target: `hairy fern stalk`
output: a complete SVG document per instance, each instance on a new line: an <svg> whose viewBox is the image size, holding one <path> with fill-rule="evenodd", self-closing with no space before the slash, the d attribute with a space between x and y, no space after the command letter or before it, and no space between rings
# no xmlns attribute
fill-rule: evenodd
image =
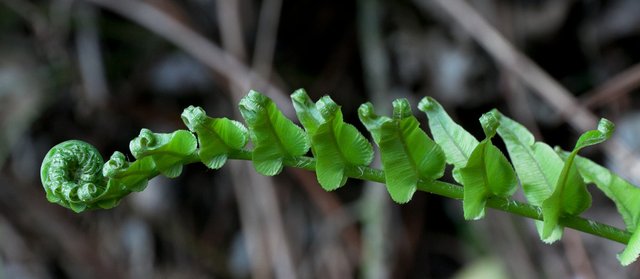
<svg viewBox="0 0 640 279"><path fill-rule="evenodd" d="M622 265L628 265L636 260L640 252L640 189L603 167L578 155L581 149L608 140L614 129L614 124L603 118L596 129L583 133L571 151L565 151L537 141L525 127L493 109L479 118L486 137L477 139L453 121L437 101L429 97L422 98L417 108L426 114L432 139L421 129L407 99L394 100L392 116L377 115L370 103L363 104L358 111L359 118L379 148L382 164L382 170L369 167L374 155L372 144L352 125L344 122L340 107L328 95L314 103L301 88L290 96L302 128L286 118L269 98L253 90L240 101L239 108L247 126L237 121L224 118L210 118L201 108L191 106L185 109L181 116L188 130L178 130L171 133L156 133L144 128L130 144L130 150L135 160L130 162L123 153L116 151L105 164L97 150L90 144L75 139L55 145L47 154L41 166L41 178L48 200L77 212L98 208L107 209L115 207L128 193L145 190L148 180L160 174L172 178L179 176L185 164L200 162L212 169L221 168L228 159L250 160L258 173L269 176L278 175L286 166L315 171L320 185L328 192L344 186L350 177L384 183L392 199L400 204L409 202L416 191L423 191L463 201L464 219L471 220L483 218L486 206L534 219L542 242L552 243L561 238L564 228L568 227L625 244L626 248L617 256ZM592 183L614 202L626 226L624 230L579 217L591 204L591 196L586 187L586 183ZM492 142L496 134L505 142L511 162ZM447 164L453 165L452 175L457 184L440 181ZM516 201L511 197L520 184L528 202ZM250 140L253 150L245 149ZM313 157L304 156L310 149Z"/></svg>

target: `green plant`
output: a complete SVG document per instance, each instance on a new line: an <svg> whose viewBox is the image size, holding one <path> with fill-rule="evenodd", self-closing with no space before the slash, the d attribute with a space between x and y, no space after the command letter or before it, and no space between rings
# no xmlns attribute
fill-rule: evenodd
<svg viewBox="0 0 640 279"><path fill-rule="evenodd" d="M225 118L211 118L199 107L188 107L180 116L190 131L182 130L164 134L144 129L130 144L130 150L136 160L129 163L121 152L115 152L105 164L95 147L82 141L72 140L57 144L47 154L41 167L41 178L48 200L78 212L90 209L115 207L128 193L144 190L149 179L161 174L172 178L180 175L183 165L200 162L212 169L219 169L228 159L251 160L258 173L271 176L280 173L285 166L315 171L320 185L328 191L344 186L348 177L385 183L391 198L398 203L407 203L417 190L463 200L464 218L470 220L482 218L486 206L537 220L539 235L544 242L551 243L561 238L564 226L625 244L626 248L617 256L623 266L634 262L640 253L640 189L601 166L577 155L582 148L606 141L613 131L614 125L606 119L601 120L597 129L582 134L572 151L554 150L544 142L536 142L533 136L525 127L494 110L482 115L480 122L486 137L480 142L451 119L439 103L426 96L417 107L427 115L433 140L421 129L406 98L393 101L393 115L389 117L376 115L370 103L363 104L358 111L360 119L379 148L383 170L368 167L373 157L372 145L355 127L344 122L339 106L326 95L314 104L303 89L292 94L292 100L303 129L285 117L268 97L252 90L240 102L239 107L248 129L239 122ZM614 201L626 225L626 231L577 216L591 206L591 197L584 183L593 183ZM503 139L513 164L491 142L496 133ZM458 185L437 180L443 176L446 163L453 165L452 176ZM528 204L511 198L520 180ZM253 143L253 150L245 149L250 138ZM313 157L305 156L310 148Z"/></svg>

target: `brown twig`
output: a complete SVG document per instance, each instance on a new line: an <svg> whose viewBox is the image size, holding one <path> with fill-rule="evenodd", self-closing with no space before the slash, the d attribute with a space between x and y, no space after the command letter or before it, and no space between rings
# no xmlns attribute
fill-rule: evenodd
<svg viewBox="0 0 640 279"><path fill-rule="evenodd" d="M511 71L558 112L577 130L583 132L594 128L596 124L596 116L580 104L571 93L556 81L531 60L517 50L476 12L463 1L459 0L434 0L436 4L443 9L476 41L502 66ZM623 173L631 174L640 171L640 161L637 154L630 149L627 145L614 138L603 145L604 150L611 159L621 164ZM431 1L423 0L414 0L422 9L429 10Z"/></svg>
<svg viewBox="0 0 640 279"><path fill-rule="evenodd" d="M269 188L272 186L269 180L266 185L261 177L256 176L252 170L249 162L235 162L229 162L232 178L232 182L236 199L238 203L239 218L247 251L250 261L250 265L252 274L252 278L261 279L272 278L267 245L267 240L262 232L263 221L260 216L261 212L257 203L255 195L260 195L260 189L257 193L253 193L256 188ZM258 187L253 186L259 183Z"/></svg>
<svg viewBox="0 0 640 279"><path fill-rule="evenodd" d="M262 2L258 23L256 41L253 57L253 67L257 73L259 73L268 80L271 75L272 63L275 49L281 8L282 4L282 0L266 0Z"/></svg>
<svg viewBox="0 0 640 279"><path fill-rule="evenodd" d="M95 242L83 231L75 225L77 221L70 220L67 212L61 211L41 198L41 193L35 191L36 187L0 187L0 213L25 235L30 235L35 242L28 244L38 251L58 256L49 260L56 260L63 270L63 274L76 278L86 276L97 278L122 278L124 272L119 268L110 267L109 262L111 258L106 254L97 252L101 245ZM16 181L6 177L0 177L0 185L19 185Z"/></svg>
<svg viewBox="0 0 640 279"><path fill-rule="evenodd" d="M236 58L212 42L175 19L169 16L158 9L142 1L112 0L84 0L114 12L146 28L171 42L234 84L244 92L254 88L260 90L275 101L287 116L295 115L288 99L282 90L276 87Z"/></svg>
<svg viewBox="0 0 640 279"><path fill-rule="evenodd" d="M526 56L517 50L501 35L480 16L476 11L463 1L457 0L433 0L448 14L477 42L502 66L511 71L560 113L572 126L580 131L585 131L595 127L597 119L593 114L580 105L571 93ZM431 1L421 0L414 0L420 7L427 8Z"/></svg>
<svg viewBox="0 0 640 279"><path fill-rule="evenodd" d="M513 115L514 119L523 124L531 131L535 138L542 139L542 135L531 106L529 105L530 101L527 93L527 89L523 84L510 70L499 66L500 84L503 89L504 94L510 114ZM502 33L505 38L513 42L517 47L518 43L518 35L515 30L518 24L516 12L509 5L505 5L494 2L491 6L494 10L497 17L494 22Z"/></svg>
<svg viewBox="0 0 640 279"><path fill-rule="evenodd" d="M240 61L242 63L246 63L247 59L247 48L244 39L242 27L243 23L240 19L240 12L239 1L236 0L226 1L217 0L216 3L218 21L221 38L221 42L224 50Z"/></svg>
<svg viewBox="0 0 640 279"><path fill-rule="evenodd" d="M362 261L361 273L363 278L371 279L378 278L388 278L391 274L391 263L392 243L384 238L389 232L391 225L391 213L390 200L384 187L371 186L376 182L366 182L368 186L361 198L361 218L363 226ZM362 63L365 86L370 93L370 97L374 103L379 104L387 103L389 87L389 71L388 58L382 37L381 22L381 0L359 0L358 5L358 16L359 44L362 55ZM376 156L373 165L380 165L380 157ZM385 111L389 109L380 109L377 111Z"/></svg>
<svg viewBox="0 0 640 279"><path fill-rule="evenodd" d="M87 101L90 106L103 106L108 94L108 88L102 60L102 53L99 41L99 35L96 20L99 11L92 6L80 2L77 13L80 24L78 24L76 40L77 53L80 73L83 83Z"/></svg>
<svg viewBox="0 0 640 279"><path fill-rule="evenodd" d="M435 0L434 2L441 8L477 42L503 67L511 71L523 82L555 109L575 128L580 131L585 131L593 128L596 123L596 117L578 102L572 94L536 64L516 49L478 13L465 2L460 0ZM579 236L568 233L565 242L568 246L566 250L575 273L588 278L594 278L595 276L587 256L584 252L582 241ZM425 0L414 0L418 5L424 8L429 8L429 3Z"/></svg>
<svg viewBox="0 0 640 279"><path fill-rule="evenodd" d="M262 214L266 211L271 211L270 205L258 202L257 195L273 195L271 180L254 175L251 170L251 165L246 162L239 163L233 162L231 165L233 190L238 204L239 218L250 263L252 278L263 279L272 278L271 257L274 249L269 249L269 237L270 231L263 222ZM246 49L238 14L238 1L229 1L217 0L216 5L218 22L223 49L243 63L246 59ZM230 80L229 88L234 104L242 99L238 86ZM255 193L256 195L250 195L246 193ZM253 186L259 184L257 188Z"/></svg>
<svg viewBox="0 0 640 279"><path fill-rule="evenodd" d="M585 249L584 243L581 236L578 231L570 230L566 230L564 233L563 242L565 245L565 252L568 260L572 269L578 277L588 279L593 279L597 278L594 271L588 255Z"/></svg>
<svg viewBox="0 0 640 279"><path fill-rule="evenodd" d="M517 50L492 27L473 9L463 1L459 0L413 0L417 5L426 11L430 10L432 2L435 3L454 19L457 23L495 59L497 63L513 72L518 78L556 110L572 126L578 131L583 132L592 129L596 126L596 116L578 102L572 94L527 57ZM620 163L621 172L629 176L640 171L640 161L637 154L632 151L628 146L614 137L603 145L606 154L613 160Z"/></svg>
<svg viewBox="0 0 640 279"><path fill-rule="evenodd" d="M340 265L346 270L344 271L352 276L354 272L353 264L359 262L360 258L361 239L355 224L357 220L352 220L353 218L345 208L335 194L323 190L315 178L314 174L298 169L289 170L307 193L313 204L318 208L324 219L323 226L336 226L336 222L340 224L340 231L335 233L342 237L342 242L334 241L336 243L328 243L327 245L343 250L342 254L348 255L349 262L345 262ZM336 237L327 237L329 241L333 241ZM334 233L334 229L328 229L329 232ZM331 261L324 263L330 265Z"/></svg>
<svg viewBox="0 0 640 279"><path fill-rule="evenodd" d="M292 256L291 246L288 240L277 194L275 192L275 186L271 178L252 174L247 177L241 178L236 175L234 181L234 190L237 196L240 210L245 212L241 221L247 236L248 245L261 249L259 255L251 255L253 264L263 268L265 261L271 264L271 269L277 278L295 278L294 260ZM218 19L222 40L225 50L231 53L241 61L246 60L246 44L243 39L242 32L242 23L240 15L239 1L218 0L216 2L218 9ZM233 93L235 101L239 101L242 96L237 89L237 85L231 85L230 88ZM268 270L260 270L260 274L253 274L257 277L266 278L271 277ZM243 172L252 167L247 164L243 164ZM267 259L259 257L266 253ZM248 192L246 187L251 188Z"/></svg>
<svg viewBox="0 0 640 279"><path fill-rule="evenodd" d="M501 74L504 84L505 98L508 104L509 112L513 115L515 120L525 125L537 139L542 140L542 134L536 120L528 99L528 95L525 88L522 84L513 74L503 69Z"/></svg>
<svg viewBox="0 0 640 279"><path fill-rule="evenodd" d="M66 30L60 30L60 26L56 26L55 21L49 19L39 11L38 7L29 1L13 0L1 0L2 3L26 21L30 26L36 38L37 42L41 44L40 46L43 50L46 57L51 63L66 69L71 67L69 65L71 60L69 54L64 46L64 39L66 39Z"/></svg>
<svg viewBox="0 0 640 279"><path fill-rule="evenodd" d="M639 63L610 78L604 83L589 92L584 94L580 99L582 105L587 108L596 108L607 104L618 99L622 96L631 92L631 91L640 87L640 63Z"/></svg>

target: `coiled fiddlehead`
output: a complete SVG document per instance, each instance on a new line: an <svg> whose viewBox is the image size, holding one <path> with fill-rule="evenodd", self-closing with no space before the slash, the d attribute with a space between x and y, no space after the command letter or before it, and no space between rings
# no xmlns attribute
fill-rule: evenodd
<svg viewBox="0 0 640 279"><path fill-rule="evenodd" d="M540 238L549 244L561 238L565 226L627 244L619 259L624 266L634 262L640 253L640 189L606 169L578 155L581 149L607 140L613 131L613 123L603 119L597 129L584 133L572 151L555 150L543 142L537 142L525 127L494 110L483 115L480 121L486 137L480 142L453 120L436 100L426 96L417 107L426 113L433 140L421 129L406 98L393 101L393 115L389 117L375 114L372 103L363 104L358 111L359 118L381 153L382 170L368 167L373 157L372 144L352 125L344 122L339 106L326 95L314 104L304 90L298 90L291 97L303 129L284 116L271 99L253 90L238 105L248 128L239 122L225 118L211 118L199 107L188 107L180 116L189 130L180 130L170 133L155 133L145 128L130 143L130 149L135 161L129 162L123 153L116 151L105 164L95 147L76 139L55 145L47 154L41 168L41 178L48 200L78 212L98 208L113 208L127 194L145 189L148 180L160 174L172 178L179 176L185 164L200 162L212 169L221 168L228 159L252 160L255 170L264 175L277 175L287 166L315 171L320 185L327 190L334 190L346 184L349 177L385 183L392 199L399 203L407 203L417 190L463 200L464 219L482 219L486 207L492 207L537 220ZM626 225L626 231L579 217L592 203L585 183L593 183L615 203ZM444 175L445 163L453 166L452 175L457 184L438 181ZM511 162L492 142L497 133L504 142ZM511 198L518 185L522 185L527 204ZM254 149L245 149L250 139ZM313 157L304 156L310 148Z"/></svg>
<svg viewBox="0 0 640 279"><path fill-rule="evenodd" d="M70 140L61 143L55 146L47 153L41 167L41 180L48 200L78 212L84 211L85 209L98 207L97 204L101 195L107 187L107 181L102 174L102 170L104 162L102 157L95 147L85 142L78 140Z"/></svg>
<svg viewBox="0 0 640 279"><path fill-rule="evenodd" d="M182 130L167 134L155 133L147 129L142 129L139 136L130 142L131 153L138 159L133 162L128 162L124 154L116 151L106 163L96 148L85 142L77 140L69 140L55 146L46 154L41 167L41 180L48 200L68 208L78 213L91 209L108 209L117 206L120 200L130 193L144 190L150 178L155 177L160 173L171 178L178 176L181 172L184 164L188 163L197 147L195 136L188 131Z"/></svg>

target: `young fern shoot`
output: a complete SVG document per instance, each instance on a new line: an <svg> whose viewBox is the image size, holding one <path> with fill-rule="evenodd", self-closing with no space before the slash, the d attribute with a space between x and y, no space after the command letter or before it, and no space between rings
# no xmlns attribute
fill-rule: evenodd
<svg viewBox="0 0 640 279"><path fill-rule="evenodd" d="M508 197L512 195L517 189L517 179L516 174L508 160L500 150L492 144L491 139L495 136L499 122L496 113L492 111L481 116L480 121L486 137L475 147L468 160L465 166L459 170L459 177L464 188L464 195L463 206L465 219L470 220L481 219L484 215L484 209L487 198L491 196Z"/></svg>
<svg viewBox="0 0 640 279"><path fill-rule="evenodd" d="M426 135L424 131L420 129L418 121L412 114L408 100L404 99L398 99L393 102L393 118L376 115L373 110L373 105L369 103L362 104L358 110L360 119L372 136L379 148L381 156L382 165L385 171L385 181L391 198L398 203L405 203L409 201L417 189L418 180L430 181L440 178L444 174L445 160L442 149Z"/></svg>
<svg viewBox="0 0 640 279"><path fill-rule="evenodd" d="M614 124L605 119L601 119L597 130L588 131L581 135L572 152L567 157L553 192L550 197L543 201L542 207L544 219L543 224L543 238L548 238L558 226L558 221L561 214L568 215L578 215L591 206L591 195L587 190L583 179L578 172L574 164L575 157L580 150L588 146L594 145L603 142L609 138L613 132Z"/></svg>
<svg viewBox="0 0 640 279"><path fill-rule="evenodd" d="M208 117L203 109L199 107L190 106L183 111L181 116L182 120L192 133L197 135L199 149L197 153L201 161L210 169L220 169L226 162L230 153L239 151L247 145L249 138L249 132L240 122L223 118L215 118Z"/></svg>
<svg viewBox="0 0 640 279"><path fill-rule="evenodd" d="M618 258L623 266L627 266L636 260L640 254L640 188L634 185L607 169L583 157L576 155L574 163L580 173L584 178L586 183L593 183L609 198L614 202L626 226L627 231L633 232L626 247L618 256ZM571 154L558 148L557 151L562 157L566 158Z"/></svg>
<svg viewBox="0 0 640 279"><path fill-rule="evenodd" d="M373 149L369 142L353 125L345 123L339 106L328 96L324 96L314 104L305 91L301 89L293 93L291 98L298 117L310 137L312 153L316 159L316 173L319 184L327 191L334 190L345 185L348 177L345 171L355 167L369 165L373 159Z"/></svg>
<svg viewBox="0 0 640 279"><path fill-rule="evenodd" d="M556 154L550 146L542 142L536 142L533 135L522 125L494 110L495 113L500 120L500 124L497 131L505 143L508 152L523 189L527 201L533 205L538 206L542 206L543 202L550 197L554 190L564 164L563 160ZM542 240L547 243L553 243L562 237L562 226L555 226L551 232L543 232L543 223L536 220L536 225L539 234Z"/></svg>
<svg viewBox="0 0 640 279"><path fill-rule="evenodd" d="M248 95L241 100L239 106L242 116L249 127L251 139L254 145L252 161L255 168L258 173L268 176L279 174L282 170L286 159L291 159L305 154L310 148L309 140L307 134L290 120L286 118L271 99L255 91L250 91Z"/></svg>
<svg viewBox="0 0 640 279"><path fill-rule="evenodd" d="M604 118L596 129L582 135L571 152L555 151L545 143L537 142L525 127L494 110L482 115L480 122L486 137L480 142L452 119L438 102L429 97L423 98L417 107L427 115L433 140L422 130L406 99L394 100L392 117L377 115L369 102L359 107L358 116L379 148L382 161L382 170L368 167L374 155L371 143L352 125L344 122L340 107L328 95L314 103L304 90L297 90L291 97L297 116L305 129L298 126L284 116L271 99L253 90L240 101L239 108L247 127L235 120L208 117L202 108L190 106L180 116L189 130L180 130L170 133L156 133L143 128L138 136L130 142L130 149L135 161L129 162L123 153L116 151L105 164L95 147L76 139L55 145L44 158L41 169L41 180L48 200L79 213L86 210L114 208L128 193L144 190L149 180L160 174L172 178L181 174L184 165L199 162L211 169L219 169L230 159L251 160L258 173L271 176L280 173L286 165L316 172L319 184L328 191L344 186L349 177L385 183L391 198L398 203L408 203L417 190L463 200L464 219L473 220L483 218L486 206L535 219L541 241L551 243L561 238L565 226L623 243L628 246L617 256L623 266L635 261L640 253L640 189L605 168L577 155L582 148L606 141L613 131L613 124ZM614 202L626 225L626 231L579 217L591 204L591 197L584 183L593 183ZM460 185L440 181L447 163L453 165L452 176ZM497 133L504 141L511 161L491 142ZM528 204L511 198L520 181ZM254 149L245 149L250 139ZM304 156L310 148L313 157Z"/></svg>

